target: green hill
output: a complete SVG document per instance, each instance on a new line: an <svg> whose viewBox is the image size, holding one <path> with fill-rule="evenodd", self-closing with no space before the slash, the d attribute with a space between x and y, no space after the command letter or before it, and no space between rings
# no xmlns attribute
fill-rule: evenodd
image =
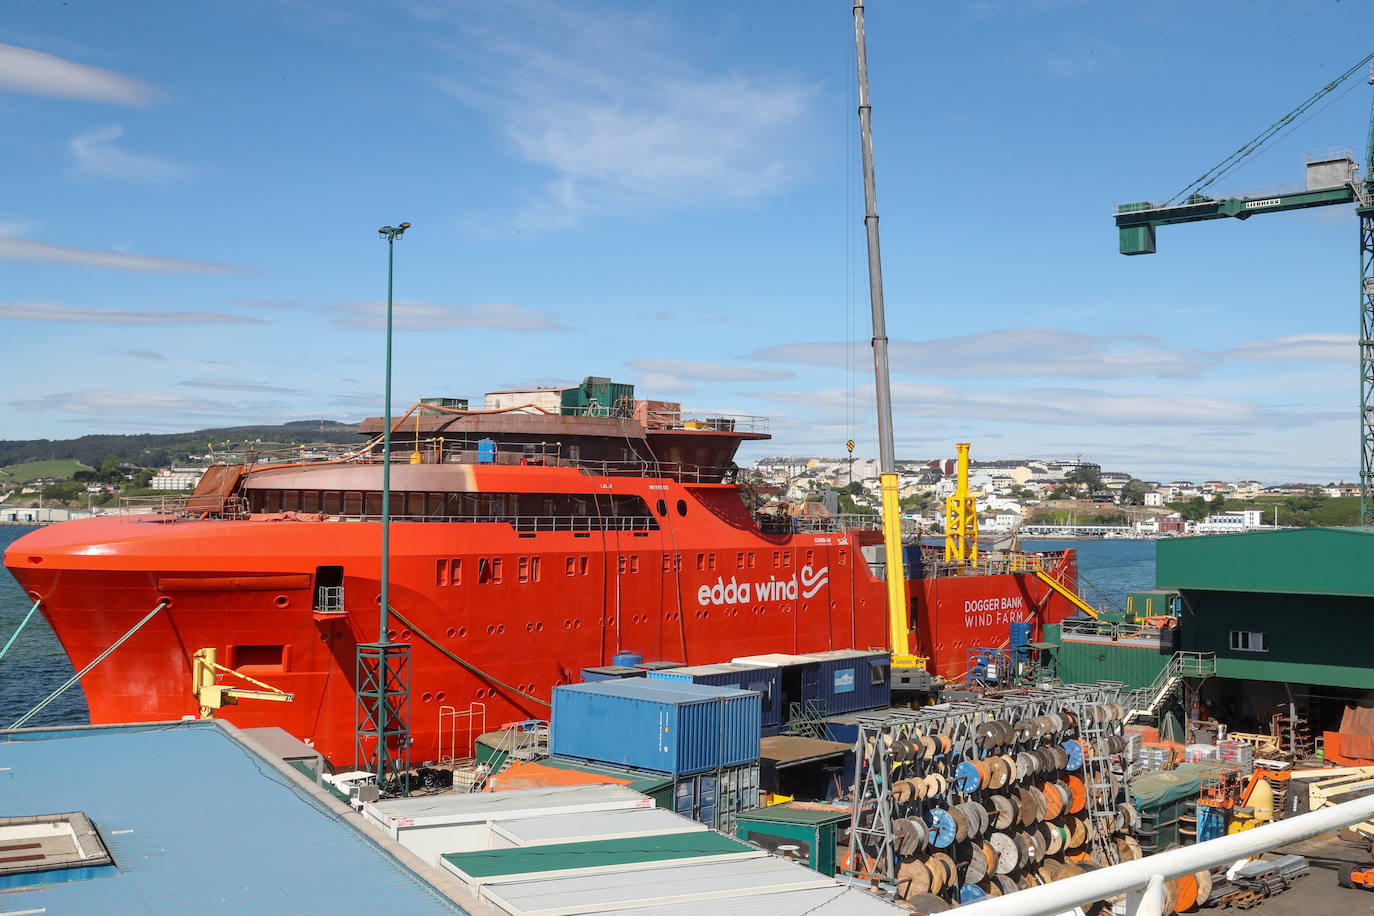
<svg viewBox="0 0 1374 916"><path fill-rule="evenodd" d="M70 476L82 466L97 467L108 456L143 467L163 467L186 461L191 455L204 455L211 442L216 449L240 447L246 442L276 443L282 445L353 444L359 442L358 425L328 420L303 420L279 425L214 428L173 434L90 435L64 440L0 440L0 474L7 474L15 481L41 476Z"/></svg>

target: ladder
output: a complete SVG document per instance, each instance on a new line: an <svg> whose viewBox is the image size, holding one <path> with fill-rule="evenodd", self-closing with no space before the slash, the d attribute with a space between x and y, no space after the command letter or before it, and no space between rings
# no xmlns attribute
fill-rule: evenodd
<svg viewBox="0 0 1374 916"><path fill-rule="evenodd" d="M1091 841L1098 862L1105 866L1119 864L1120 860L1116 846L1110 839L1115 827L1119 787L1112 770L1107 741L1108 728L1094 717L1079 725L1079 738L1084 750L1083 773L1089 817L1092 824Z"/></svg>
<svg viewBox="0 0 1374 916"><path fill-rule="evenodd" d="M1127 698L1128 709L1124 720L1128 723L1141 716L1148 715L1154 716L1174 692L1186 677L1206 677L1214 675L1216 670L1215 653L1189 652L1180 651L1175 653L1168 664L1156 677L1150 686L1132 691Z"/></svg>
<svg viewBox="0 0 1374 916"><path fill-rule="evenodd" d="M807 700L803 702L792 701L789 706L788 732L793 735L822 739L828 739L828 732L824 720L827 714L826 703L822 700Z"/></svg>

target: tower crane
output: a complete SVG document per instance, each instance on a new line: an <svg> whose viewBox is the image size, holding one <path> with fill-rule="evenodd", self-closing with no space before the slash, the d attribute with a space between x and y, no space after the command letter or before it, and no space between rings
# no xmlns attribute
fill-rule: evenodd
<svg viewBox="0 0 1374 916"><path fill-rule="evenodd" d="M1360 478L1361 500L1359 525L1374 525L1374 112L1372 108L1363 175L1352 149L1334 149L1308 155L1306 183L1304 187L1249 195L1222 196L1207 189L1262 149L1311 108L1370 63L1369 83L1374 86L1374 53L1369 54L1171 198L1164 201L1139 201L1118 205L1114 218L1119 231L1119 251L1124 255L1155 254L1158 226L1225 218L1247 219L1253 216L1316 207L1353 203L1358 217L1360 240L1360 326L1358 342L1360 358Z"/></svg>

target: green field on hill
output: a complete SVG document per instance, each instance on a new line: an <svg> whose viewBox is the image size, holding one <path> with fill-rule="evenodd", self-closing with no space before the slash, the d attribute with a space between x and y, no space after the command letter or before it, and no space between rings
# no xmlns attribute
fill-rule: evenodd
<svg viewBox="0 0 1374 916"><path fill-rule="evenodd" d="M20 483L28 483L40 477L70 478L76 471L91 468L75 459L51 459L53 460L31 461L0 468L0 480L13 484Z"/></svg>

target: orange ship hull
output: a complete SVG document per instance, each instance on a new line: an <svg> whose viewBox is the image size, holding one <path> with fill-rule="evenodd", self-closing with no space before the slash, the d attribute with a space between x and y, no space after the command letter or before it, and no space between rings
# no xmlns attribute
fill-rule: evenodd
<svg viewBox="0 0 1374 916"><path fill-rule="evenodd" d="M647 658L702 664L744 655L886 645L885 585L870 569L858 547L879 541L876 531L765 536L754 526L733 485L692 485L665 478L614 478L616 493L642 495L650 505L681 507L659 515L657 530L523 531L507 524L394 521L391 530L390 603L417 628L483 673L473 674L393 619L390 638L411 644L410 759L417 762L467 754L477 733L512 720L546 716L548 707L520 697L496 682L545 699L557 684L576 682L582 667L608 664L617 651L637 651ZM277 725L312 744L338 766L354 761L356 646L378 637L381 524L376 522L264 512L236 520L133 516L70 522L40 529L11 544L4 562L44 613L77 669L91 661L165 598L168 605L83 681L93 723L169 720L197 714L192 691L192 656L199 648L217 648L221 663L295 695L289 704L246 700L218 714L242 727ZM969 647L1005 645L1011 620L1059 621L1074 609L1030 572L911 580L913 649L931 658L931 673L951 678L963 675ZM315 587L321 568L342 567L343 611L318 610ZM536 469L487 469L488 478ZM1071 551L1060 560L1071 578L1075 561ZM583 486L608 485L578 474Z"/></svg>

